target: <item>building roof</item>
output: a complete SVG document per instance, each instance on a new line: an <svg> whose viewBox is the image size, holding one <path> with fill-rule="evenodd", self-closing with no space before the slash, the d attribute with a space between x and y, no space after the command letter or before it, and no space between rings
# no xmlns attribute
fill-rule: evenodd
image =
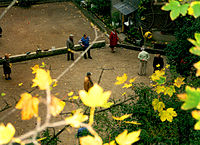
<svg viewBox="0 0 200 145"><path fill-rule="evenodd" d="M138 0L126 0L128 1L120 2L114 5L115 8L119 10L122 14L127 15L138 9L138 8L140 1Z"/></svg>

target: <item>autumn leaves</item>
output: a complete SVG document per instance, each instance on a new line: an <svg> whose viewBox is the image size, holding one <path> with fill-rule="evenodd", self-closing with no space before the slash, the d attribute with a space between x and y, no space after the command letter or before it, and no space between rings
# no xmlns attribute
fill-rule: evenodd
<svg viewBox="0 0 200 145"><path fill-rule="evenodd" d="M70 125L75 128L85 127L91 132L92 136L81 137L80 140L81 145L103 145L103 142L100 136L95 131L92 127L94 120L95 108L99 107L108 108L114 103L108 101L112 91L104 91L98 84L94 84L94 86L87 92L83 90L79 90L79 96L73 96L73 92L68 93L68 96L72 99L76 99L80 98L84 105L90 107L90 116L84 115L83 110L80 108L72 113L72 115L67 117L63 120L56 122L50 123L51 116L55 116L59 115L62 110L63 110L65 106L65 102L54 96L50 94L51 89L57 85L57 82L51 78L49 71L42 68L38 65L32 67L33 72L31 73L35 74L35 78L33 79L33 83L32 87L37 87L41 90L46 90L46 98L39 97L37 96L33 96L29 93L25 93L21 94L21 97L15 108L21 110L21 116L22 120L29 120L34 117L37 118L39 125L32 131L28 132L28 135L21 137L17 138L17 141L21 144L23 144L26 137L32 137L40 131L50 126ZM105 144L116 144L116 141L120 145L130 145L135 142L139 140L139 137L141 130L135 131L129 133L125 129L122 133L117 136L115 140ZM3 124L0 125L0 144L6 144L10 142L16 142L16 139L14 138L15 130L14 126L9 122L6 126ZM45 123L41 125L40 124L41 119L39 115L39 105L41 102L47 106L47 113ZM133 82L134 82L135 78L129 80L129 83L126 83L127 77L125 73L124 76L117 78L116 84L119 85L125 83L123 87L121 88L127 88L131 87ZM114 120L122 121L130 116L130 113L120 117L113 117ZM141 125L135 121L124 121L125 123L129 123L137 125ZM89 119L89 123L84 123ZM45 66L44 62L42 66Z"/></svg>

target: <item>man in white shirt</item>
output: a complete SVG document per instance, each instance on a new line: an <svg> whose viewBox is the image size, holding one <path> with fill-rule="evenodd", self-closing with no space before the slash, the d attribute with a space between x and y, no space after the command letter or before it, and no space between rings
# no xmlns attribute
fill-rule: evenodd
<svg viewBox="0 0 200 145"><path fill-rule="evenodd" d="M139 71L138 75L146 75L146 70L147 62L150 57L148 52L144 51L145 49L145 48L143 45L141 49L142 51L138 54L138 58L140 61Z"/></svg>

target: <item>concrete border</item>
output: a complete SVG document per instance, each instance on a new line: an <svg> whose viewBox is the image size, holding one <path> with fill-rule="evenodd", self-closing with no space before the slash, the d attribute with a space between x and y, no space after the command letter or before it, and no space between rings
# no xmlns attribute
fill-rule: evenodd
<svg viewBox="0 0 200 145"><path fill-rule="evenodd" d="M42 50L42 51L37 53L35 52L31 52L26 54L22 54L11 56L10 57L10 62L15 63L13 62L17 62L24 61L34 59L45 57L52 56L56 55L63 54L67 53L67 51L66 47L62 47L60 48L55 48L55 50L50 49L46 51ZM102 41L97 41L91 48L91 49L104 47L106 45L105 40L100 40ZM79 45L75 45L74 50L77 51L82 51L82 47ZM2 65L3 60L4 59L0 58L0 65Z"/></svg>
<svg viewBox="0 0 200 145"><path fill-rule="evenodd" d="M117 47L122 47L128 49L139 51L141 51L141 47L132 45L124 44L118 44ZM152 54L158 54L165 55L165 52L163 50L155 49L147 48L144 50Z"/></svg>

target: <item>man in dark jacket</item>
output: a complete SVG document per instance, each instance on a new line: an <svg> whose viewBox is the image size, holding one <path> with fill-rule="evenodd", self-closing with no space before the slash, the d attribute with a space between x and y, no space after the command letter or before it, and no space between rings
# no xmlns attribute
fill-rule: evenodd
<svg viewBox="0 0 200 145"><path fill-rule="evenodd" d="M160 54L156 54L155 58L154 56L153 64L154 72L157 70L161 70L163 68L164 64L164 63L163 59Z"/></svg>
<svg viewBox="0 0 200 145"><path fill-rule="evenodd" d="M5 57L3 61L3 69L6 81L7 80L11 80L10 73L11 75L11 69L9 59L9 54L5 54Z"/></svg>
<svg viewBox="0 0 200 145"><path fill-rule="evenodd" d="M70 56L71 56L71 60L74 60L74 56L73 49L74 47L73 34L70 34L70 35L66 43L67 47L67 56L68 62L70 60Z"/></svg>

